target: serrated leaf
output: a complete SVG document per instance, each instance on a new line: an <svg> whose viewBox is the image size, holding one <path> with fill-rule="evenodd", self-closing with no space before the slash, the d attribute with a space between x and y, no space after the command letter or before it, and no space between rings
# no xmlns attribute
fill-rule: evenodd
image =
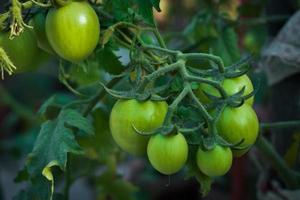
<svg viewBox="0 0 300 200"><path fill-rule="evenodd" d="M48 200L52 198L51 185L46 178L41 175L38 176L31 179L30 183L27 188L20 191L17 195L13 197L13 200Z"/></svg>
<svg viewBox="0 0 300 200"><path fill-rule="evenodd" d="M98 59L98 63L100 66L101 69L102 67L106 71L112 74L120 74L123 70L124 67L123 66L119 59L120 58L116 56L112 50L112 49L107 46L105 46L105 47L98 51L97 54Z"/></svg>
<svg viewBox="0 0 300 200"><path fill-rule="evenodd" d="M97 159L103 162L106 161L109 156L117 151L117 147L113 139L109 129L109 116L107 112L105 112L104 108L100 107L94 111L92 115L93 117L93 124L95 131L95 135L94 137L79 139L79 143L86 151L87 156L92 159Z"/></svg>
<svg viewBox="0 0 300 200"><path fill-rule="evenodd" d="M74 128L76 128L80 130L87 135L91 135L93 132L93 128L89 121L76 111L69 109L63 109L55 120L49 120L44 123L43 124L34 146L32 153L29 154L28 159L26 164L28 171L32 175L37 175L42 173L43 171L49 164L54 162L56 164L51 166L59 166L63 170L65 170L67 159L67 153L80 154L84 152L75 139Z"/></svg>
<svg viewBox="0 0 300 200"><path fill-rule="evenodd" d="M135 0L136 4L137 2L138 8L138 12L142 17L143 15L144 20L148 23L150 24L154 24L153 17L153 0ZM157 7L157 2L155 2L156 4L155 6ZM159 9L159 6L158 7Z"/></svg>
<svg viewBox="0 0 300 200"><path fill-rule="evenodd" d="M64 94L57 94L52 96L43 103L38 112L38 114L42 116L46 119L52 119L56 117L57 117L58 114L61 108L61 107L65 105L71 101L71 97Z"/></svg>

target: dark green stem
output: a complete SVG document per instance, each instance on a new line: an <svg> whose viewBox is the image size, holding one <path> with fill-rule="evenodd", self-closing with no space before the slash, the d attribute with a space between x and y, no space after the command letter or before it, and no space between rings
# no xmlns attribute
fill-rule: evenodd
<svg viewBox="0 0 300 200"><path fill-rule="evenodd" d="M220 57L210 54L202 53L184 53L186 54L182 54L181 57L183 57L185 59L206 59L210 60L214 62L218 65L219 71L222 73L224 73L225 70L223 61L222 60Z"/></svg>
<svg viewBox="0 0 300 200"><path fill-rule="evenodd" d="M69 189L71 185L71 169L70 165L71 159L71 154L68 155L69 158L66 164L65 178L64 193L64 198L65 200L69 200Z"/></svg>
<svg viewBox="0 0 300 200"><path fill-rule="evenodd" d="M90 103L86 106L83 112L83 115L86 116L91 112L94 107L100 100L101 99L105 96L106 92L102 87L97 94L90 99ZM122 78L123 77L117 77L115 78L114 78L105 85L109 88L111 88L112 87L119 82Z"/></svg>
<svg viewBox="0 0 300 200"><path fill-rule="evenodd" d="M178 104L183 100L188 93L190 88L189 84L187 83L186 82L184 88L181 92L175 99L172 103L168 108L168 111L165 118L164 125L168 125L167 126L171 124L172 122L172 118L174 113L177 108Z"/></svg>
<svg viewBox="0 0 300 200"><path fill-rule="evenodd" d="M272 145L261 135L257 138L256 146L262 153L271 163L274 168L277 172L278 174L283 180L288 188L293 189L299 188L300 186L300 175L289 168L288 166L278 153L276 151Z"/></svg>
<svg viewBox="0 0 300 200"><path fill-rule="evenodd" d="M281 128L298 127L300 127L300 120L295 120L291 121L284 121L278 122L262 123L260 124L260 128L262 129L266 129Z"/></svg>

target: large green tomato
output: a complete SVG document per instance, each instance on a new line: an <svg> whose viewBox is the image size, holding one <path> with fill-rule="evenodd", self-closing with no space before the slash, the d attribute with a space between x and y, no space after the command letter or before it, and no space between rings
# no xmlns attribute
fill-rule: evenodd
<svg viewBox="0 0 300 200"><path fill-rule="evenodd" d="M232 95L238 92L245 86L244 96L250 94L253 90L253 86L251 81L247 75L242 75L242 76L234 78L229 79L225 79L222 84L223 87L228 95ZM211 102L210 99L206 96L204 92L214 96L220 97L220 95L217 89L212 86L208 84L202 83L196 91L196 94L200 101L206 104ZM245 102L250 105L253 105L254 97L248 98Z"/></svg>
<svg viewBox="0 0 300 200"><path fill-rule="evenodd" d="M162 126L166 114L168 109L167 103L163 101L150 101L140 102L134 99L129 100L121 100L117 101L113 108L111 112L110 119L110 129L113 137L116 143L125 151L132 154L137 155L141 155L145 154L149 137L138 134L134 129L133 126L138 130L144 132L149 132L154 130Z"/></svg>
<svg viewBox="0 0 300 200"><path fill-rule="evenodd" d="M255 112L251 106L247 104L244 104L238 108L226 107L222 113L217 123L217 127L219 135L229 142L229 143L236 144L244 139L243 143L241 143L238 147L246 149L240 150L233 150L234 156L240 156L247 152L250 147L254 144L258 135L259 129L259 124L257 116Z"/></svg>
<svg viewBox="0 0 300 200"><path fill-rule="evenodd" d="M4 32L0 32L0 45L5 51L13 63L17 68L16 72L23 72L33 70L37 68L38 66L39 61L40 57L40 51L37 45L37 43L36 38L34 33L31 29L25 28L23 32L18 36L11 40L9 37L10 33L8 32L2 33Z"/></svg>
<svg viewBox="0 0 300 200"><path fill-rule="evenodd" d="M45 51L49 53L54 54L54 51L50 45L47 37L45 28L46 18L46 13L40 12L34 16L32 21L33 29L36 35L38 46L40 48Z"/></svg>
<svg viewBox="0 0 300 200"><path fill-rule="evenodd" d="M213 149L205 151L200 148L198 149L196 157L197 164L200 170L205 174L210 177L221 176L227 173L231 167L232 163L232 153L229 147L223 147L219 145L216 145Z"/></svg>
<svg viewBox="0 0 300 200"><path fill-rule="evenodd" d="M97 15L91 6L85 1L79 2L74 1L62 7L58 8L54 8L50 10L46 18L46 33L50 44L57 54L63 58L69 61L74 62L79 62L83 60L89 56L93 51L97 45L99 40L100 30L100 26L99 21Z"/></svg>
<svg viewBox="0 0 300 200"><path fill-rule="evenodd" d="M186 162L188 155L188 147L185 137L180 133L176 133L178 134L163 136L165 135L157 134L150 138L147 148L147 152L148 158L152 166L157 170L162 173L166 175L170 175L175 173L179 171L183 167Z"/></svg>

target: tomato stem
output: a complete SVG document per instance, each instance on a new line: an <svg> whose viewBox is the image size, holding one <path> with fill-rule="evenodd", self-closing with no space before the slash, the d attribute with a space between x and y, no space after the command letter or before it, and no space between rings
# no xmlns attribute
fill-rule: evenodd
<svg viewBox="0 0 300 200"><path fill-rule="evenodd" d="M271 163L274 168L277 172L279 176L283 179L288 188L293 189L299 188L300 184L300 174L290 169L286 163L276 151L272 145L267 140L264 136L260 135L257 140L256 144L255 144L257 147L262 153Z"/></svg>

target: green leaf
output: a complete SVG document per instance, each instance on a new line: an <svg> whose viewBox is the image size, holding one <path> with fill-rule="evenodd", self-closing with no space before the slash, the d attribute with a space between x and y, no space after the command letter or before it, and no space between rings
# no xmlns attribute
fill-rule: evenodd
<svg viewBox="0 0 300 200"><path fill-rule="evenodd" d="M239 61L240 57L240 54L238 46L237 36L234 29L232 28L224 28L217 31L219 31L219 35L216 39L212 40L210 45L211 51L214 54L221 57L223 61L225 66L229 66Z"/></svg>
<svg viewBox="0 0 300 200"><path fill-rule="evenodd" d="M105 111L106 110L102 107L98 107L92 114L93 118L93 124L95 131L95 136L93 137L87 138L83 138L79 140L79 144L84 148L88 157L93 159L97 159L103 162L107 160L108 157L115 153L118 149L113 139L109 129L109 113Z"/></svg>
<svg viewBox="0 0 300 200"><path fill-rule="evenodd" d="M123 66L119 59L114 53L111 48L109 48L106 44L106 46L97 52L98 62L98 64L108 72L112 74L118 74L122 72L123 70Z"/></svg>
<svg viewBox="0 0 300 200"><path fill-rule="evenodd" d="M43 124L34 146L32 153L29 154L27 162L27 166L28 172L32 175L39 175L44 171L46 167L59 166L63 170L65 170L67 159L67 153L70 152L75 154L79 154L83 153L82 148L80 147L75 139L74 128L76 128L80 130L87 135L91 135L93 132L93 128L89 121L76 111L69 109L63 109L60 113L56 119L51 121L49 120L44 123Z"/></svg>
<svg viewBox="0 0 300 200"><path fill-rule="evenodd" d="M88 62L84 62L79 65L77 64L76 66L75 64L69 68L68 72L68 76L69 76L71 81L75 82L80 86L85 86L93 84L99 81L100 78L102 74L101 75L101 70L99 66L99 64L97 60L99 58L95 57L92 57Z"/></svg>
<svg viewBox="0 0 300 200"><path fill-rule="evenodd" d="M159 12L161 12L160 5L159 7L160 1L161 0L151 0L151 2L154 8Z"/></svg>
<svg viewBox="0 0 300 200"><path fill-rule="evenodd" d="M29 186L25 189L21 190L17 195L13 197L13 200L47 200L52 198L51 188L51 184L48 182L46 178L41 175L40 175L31 179Z"/></svg>
<svg viewBox="0 0 300 200"><path fill-rule="evenodd" d="M159 5L159 1L147 0L135 0L138 6L138 13L143 17L146 22L150 24L154 24L153 17L153 7L154 5L156 9L158 8L160 11ZM153 3L154 1L154 4Z"/></svg>
<svg viewBox="0 0 300 200"><path fill-rule="evenodd" d="M46 119L52 119L56 118L60 111L62 107L63 106L70 102L72 99L71 97L65 94L56 94L52 96L47 100L43 103L38 112L38 114L45 118Z"/></svg>

